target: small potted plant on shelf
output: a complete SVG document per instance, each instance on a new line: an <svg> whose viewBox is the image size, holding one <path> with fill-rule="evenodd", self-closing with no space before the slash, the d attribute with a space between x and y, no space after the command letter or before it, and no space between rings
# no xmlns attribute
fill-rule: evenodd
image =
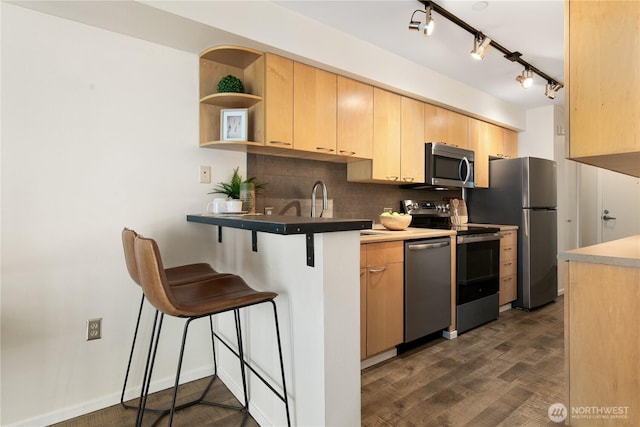
<svg viewBox="0 0 640 427"><path fill-rule="evenodd" d="M219 93L244 93L244 85L240 79L232 75L227 75L221 79L218 83L217 88Z"/></svg>
<svg viewBox="0 0 640 427"><path fill-rule="evenodd" d="M242 210L252 213L255 212L255 194L266 187L267 183L260 183L256 182L256 177L250 177L245 179L238 173L239 167L236 167L233 172L232 179L228 182L219 182L210 194L224 194L230 199L238 199L242 200Z"/></svg>

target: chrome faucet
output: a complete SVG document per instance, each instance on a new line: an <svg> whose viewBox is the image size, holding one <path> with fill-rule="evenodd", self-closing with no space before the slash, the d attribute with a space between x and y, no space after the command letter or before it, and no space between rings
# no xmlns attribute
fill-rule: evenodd
<svg viewBox="0 0 640 427"><path fill-rule="evenodd" d="M317 189L319 185L322 189L322 211L319 216L321 217L324 210L328 209L327 189L325 184L319 180L314 183L311 194L311 217L316 217L315 197L316 193L316 189Z"/></svg>

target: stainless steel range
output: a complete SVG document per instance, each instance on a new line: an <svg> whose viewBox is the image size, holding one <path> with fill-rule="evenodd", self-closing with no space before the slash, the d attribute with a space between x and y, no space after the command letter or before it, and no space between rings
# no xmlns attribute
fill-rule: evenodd
<svg viewBox="0 0 640 427"><path fill-rule="evenodd" d="M499 228L470 226L465 224L457 225L452 225L450 220L451 210L448 203L422 200L403 200L400 207L404 212L412 215L411 227L445 229L455 230L457 235L456 241L456 316L458 333L462 333L492 320L497 319L499 310L499 300L498 296L499 282L499 264L500 240L501 236ZM412 283L405 283L405 293L407 287L420 286Z"/></svg>

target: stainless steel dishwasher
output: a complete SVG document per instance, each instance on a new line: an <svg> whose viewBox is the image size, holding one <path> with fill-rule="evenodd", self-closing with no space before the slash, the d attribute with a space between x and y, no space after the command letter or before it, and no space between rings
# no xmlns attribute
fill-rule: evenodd
<svg viewBox="0 0 640 427"><path fill-rule="evenodd" d="M406 241L404 249L405 259L404 307L404 342L407 343L446 328L451 324L451 256L450 237L419 240Z"/></svg>

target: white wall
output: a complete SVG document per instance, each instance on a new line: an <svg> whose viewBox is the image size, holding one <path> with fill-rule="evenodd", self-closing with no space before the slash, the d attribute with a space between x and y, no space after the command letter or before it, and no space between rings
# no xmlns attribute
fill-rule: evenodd
<svg viewBox="0 0 640 427"><path fill-rule="evenodd" d="M120 233L125 225L157 239L168 266L193 261L207 261L214 237L185 221L185 214L203 210L213 185L199 184L198 166L212 164L213 183L226 179L236 165L245 170L245 155L197 148L198 56L31 11L2 2L2 36L1 281L2 411L0 424L42 425L116 403L125 369L140 293L128 276L124 265ZM192 356L187 364L188 378L203 375L209 359L205 341L191 341ZM103 339L85 342L85 321L97 317L103 318ZM159 379L175 374L172 351L164 353L157 370ZM178 338L180 323L168 322L166 343Z"/></svg>
<svg viewBox="0 0 640 427"><path fill-rule="evenodd" d="M555 127L554 106L550 105L526 111L526 130L518 134L518 157L524 157L529 156L554 160L554 132Z"/></svg>

